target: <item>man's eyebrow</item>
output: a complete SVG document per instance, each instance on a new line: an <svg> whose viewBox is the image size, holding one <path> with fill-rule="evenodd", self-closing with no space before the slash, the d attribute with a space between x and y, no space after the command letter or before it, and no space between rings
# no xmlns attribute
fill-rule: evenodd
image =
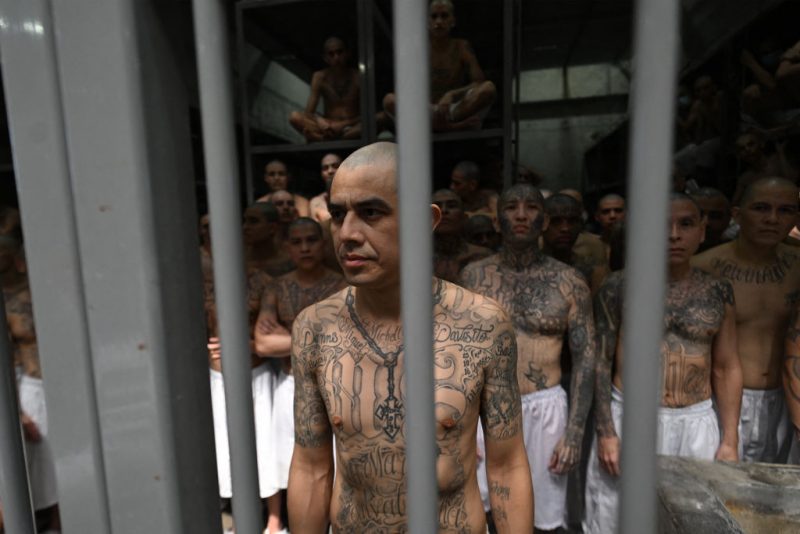
<svg viewBox="0 0 800 534"><path fill-rule="evenodd" d="M391 206L384 200L378 197L372 197L355 203L355 209L370 209L368 208L376 209L374 208L382 209L387 211L391 211Z"/></svg>

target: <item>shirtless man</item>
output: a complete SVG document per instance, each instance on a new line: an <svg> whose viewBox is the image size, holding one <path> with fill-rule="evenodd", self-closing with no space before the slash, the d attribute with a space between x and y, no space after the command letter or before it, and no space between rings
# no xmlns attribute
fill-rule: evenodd
<svg viewBox="0 0 800 534"><path fill-rule="evenodd" d="M14 236L0 234L0 272L7 322L17 375L20 416L25 442L27 467L33 508L37 513L48 517L49 528L59 529L58 500L54 462L48 438L47 412L32 309L32 300L25 267L22 245Z"/></svg>
<svg viewBox="0 0 800 534"><path fill-rule="evenodd" d="M703 239L704 223L698 207L689 196L673 192L671 203L668 266L668 282L665 313L665 332L661 342L661 407L658 413L657 454L690 457L708 460L736 461L738 442L737 426L742 388L741 368L736 349L736 324L733 289L730 283L690 266L690 259ZM594 300L599 346L595 408L597 431L587 472L585 534L605 534L617 532L617 518L620 465L619 454L622 417L624 312L623 308L624 270L609 275ZM712 392L716 400L719 416L712 407Z"/></svg>
<svg viewBox="0 0 800 534"><path fill-rule="evenodd" d="M288 186L290 179L290 175L287 167L285 163L279 160L272 160L265 166L264 175L264 180L269 189L269 193L257 199L257 202L270 202L273 193L279 191L288 191ZM304 197L300 195L292 193L298 216L309 216L309 201Z"/></svg>
<svg viewBox="0 0 800 534"><path fill-rule="evenodd" d="M549 223L542 235L544 244L543 253L577 269L583 274L593 292L599 288L609 271L606 263L601 260L575 253L574 248L582 229L581 205L572 197L562 193L558 193L547 199L544 204L545 212L549 218Z"/></svg>
<svg viewBox="0 0 800 534"><path fill-rule="evenodd" d="M274 476L274 467L277 450L271 435L271 423L274 374L268 363L253 352L251 358L253 399L260 498L265 499L269 510L267 526L270 532L280 533L281 493ZM224 499L232 498L232 491L226 408L213 275L210 264L204 264L204 305L206 321L213 421L220 496ZM247 266L247 299L249 328L252 343L253 332L260 307L261 296L272 279L265 271L252 263ZM256 203L245 210L243 229L246 241L257 238L260 233L268 233L264 229L266 217L264 210L277 220L274 206L268 203ZM271 243L271 239L264 238L260 242Z"/></svg>
<svg viewBox="0 0 800 534"><path fill-rule="evenodd" d="M293 534L321 533L330 520L334 532L407 532L404 415L405 401L403 331L400 316L400 287L396 177L396 145L378 142L358 150L342 163L332 184L330 208L334 241L349 287L300 313L294 321L292 336L292 367L295 379L295 446L289 481L289 514ZM485 520L475 475L476 450L475 435L480 415L486 436L493 511L499 532L532 532L533 496L521 435L520 401L516 380L516 346L507 315L494 302L436 278L432 282L433 297L435 408L440 532L485 532ZM336 476L334 481L332 437L336 439ZM439 209L431 206L434 223L438 222Z"/></svg>
<svg viewBox="0 0 800 534"><path fill-rule="evenodd" d="M456 193L461 199L464 211L470 217L476 214L485 214L493 218L496 216L497 192L480 189L480 169L476 163L466 160L458 163L453 169L451 176L450 189Z"/></svg>
<svg viewBox="0 0 800 534"><path fill-rule="evenodd" d="M324 192L314 197L310 201L310 217L316 221L321 223L330 219L330 215L327 206L329 195L330 186L336 171L341 163L342 158L336 154L332 153L328 153L322 157L320 173L325 187Z"/></svg>
<svg viewBox="0 0 800 534"><path fill-rule="evenodd" d="M723 234L730 224L731 216L731 211L730 204L726 196L720 191L716 189L708 187L703 187L691 194L692 197L699 207L703 216L706 220L706 225L705 238L698 251L699 253L717 246L727 241Z"/></svg>
<svg viewBox="0 0 800 534"><path fill-rule="evenodd" d="M343 41L337 37L330 37L323 43L323 60L329 66L312 74L310 92L304 112L295 111L290 114L289 123L310 142L341 139L359 139L361 134L360 99L360 75L358 70L348 65L349 53ZM317 114L317 108L321 96L324 109L323 115Z"/></svg>
<svg viewBox="0 0 800 534"><path fill-rule="evenodd" d="M460 197L454 192L448 189L442 189L434 193L432 203L440 208L441 214L441 219L434 231L434 275L447 281L457 283L460 271L469 263L488 256L493 253L490 249L470 244L464 239L464 226L466 215L463 210Z"/></svg>
<svg viewBox="0 0 800 534"><path fill-rule="evenodd" d="M255 333L255 350L261 357L280 357L282 369L277 379L273 397L272 438L276 444L276 462L274 474L281 489L287 489L290 464L294 445L293 401L294 395L294 383L289 358L291 347L291 329L295 318L303 309L332 295L346 286L342 275L324 267L323 261L324 255L322 229L318 223L308 218L299 218L289 225L287 246L290 257L297 269L280 277L268 286L263 295Z"/></svg>
<svg viewBox="0 0 800 534"><path fill-rule="evenodd" d="M451 37L450 33L455 25L454 7L451 0L433 0L430 4L429 16L431 107L433 131L438 132L472 129L479 129L484 118L496 97L496 89L494 83L487 80L468 41ZM394 117L396 112L396 97L391 93L384 97L384 109L389 116Z"/></svg>
<svg viewBox="0 0 800 534"><path fill-rule="evenodd" d="M740 228L738 239L697 255L692 264L732 283L737 303L736 316L738 348L743 370L744 391L739 432L742 449L740 453L744 460L773 463L786 462L789 443L788 421L781 388L785 338L790 314L800 294L800 254L796 248L782 243L793 226L798 210L798 187L782 178L767 178L756 181L744 190L740 207L733 208L733 215Z"/></svg>
<svg viewBox="0 0 800 534"><path fill-rule="evenodd" d="M279 248L280 222L278 210L271 202L263 202L259 201L246 208L243 217L243 237L245 248L245 256L248 272L256 270L263 270L272 277L276 277L291 271L294 267L284 250Z"/></svg>
<svg viewBox="0 0 800 534"><path fill-rule="evenodd" d="M464 226L465 237L468 243L494 251L497 251L500 244L500 236L496 231L491 217L481 214L477 214L468 218Z"/></svg>
<svg viewBox="0 0 800 534"><path fill-rule="evenodd" d="M598 202L595 214L595 219L600 226L601 234L601 238L607 245L611 229L615 222L625 219L625 201L622 196L612 193L602 197Z"/></svg>
<svg viewBox="0 0 800 534"><path fill-rule="evenodd" d="M792 445L787 463L800 466L800 307L796 306L789 326L787 330L785 356L783 370L783 381L787 406L791 423Z"/></svg>
<svg viewBox="0 0 800 534"><path fill-rule="evenodd" d="M522 397L523 433L538 503L536 518L536 529L550 530L566 526L566 506L567 472L578 463L585 424L593 393L595 360L594 333L590 291L582 275L575 269L542 254L538 247L539 237L548 224L541 193L528 184L518 184L505 191L499 199L498 214L503 240L502 252L466 266L462 273L462 286L497 301L511 316L519 352L517 376ZM560 357L565 335L573 358L571 393L568 411L567 394L560 384L561 374Z"/></svg>

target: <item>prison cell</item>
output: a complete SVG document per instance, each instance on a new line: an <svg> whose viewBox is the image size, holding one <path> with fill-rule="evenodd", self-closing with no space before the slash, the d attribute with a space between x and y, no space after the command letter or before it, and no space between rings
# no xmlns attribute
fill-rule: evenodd
<svg viewBox="0 0 800 534"><path fill-rule="evenodd" d="M169 12L132 0L3 0L0 27L4 79L44 375L64 532L219 532L209 398L200 327L200 275L193 249L192 159L186 147L170 141L188 134L187 118L178 111L190 98L177 75L176 37L167 32ZM666 211L678 38L678 2L637 0L630 165L631 210L627 264L631 275L626 304L630 317L624 352L643 355L626 365L626 429L623 455L622 530L628 533L655 532L655 427L658 343L663 311L651 303L663 301ZM430 200L431 135L428 127L426 1L394 1L395 79L403 113L398 117L401 249L417 252L402 255L403 318L407 341L408 514L410 532L435 532L437 523L433 429L430 309ZM234 514L238 532L260 532L247 341L238 185L230 177L238 175L229 39L222 0L193 0L205 156L226 389L234 490ZM34 533L24 469L14 386L4 332L0 352L3 376L2 499L8 533ZM504 117L511 116L511 14L520 4L505 1L506 57ZM506 180L509 184L515 136L509 123L502 134ZM246 198L253 199L250 140L245 140ZM370 2L358 1L359 9L368 11Z"/></svg>

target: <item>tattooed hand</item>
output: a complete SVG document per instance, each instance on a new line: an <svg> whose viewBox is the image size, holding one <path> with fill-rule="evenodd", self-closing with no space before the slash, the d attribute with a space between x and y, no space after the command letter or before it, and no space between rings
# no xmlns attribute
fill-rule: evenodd
<svg viewBox="0 0 800 534"><path fill-rule="evenodd" d="M563 436L556 446L551 457L548 468L553 474L563 474L569 472L579 463L581 454L581 443L574 444L568 444L567 436Z"/></svg>

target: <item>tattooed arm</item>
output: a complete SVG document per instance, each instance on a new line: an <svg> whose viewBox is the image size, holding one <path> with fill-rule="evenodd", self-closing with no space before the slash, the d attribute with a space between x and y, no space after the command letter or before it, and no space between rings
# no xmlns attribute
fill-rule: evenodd
<svg viewBox="0 0 800 534"><path fill-rule="evenodd" d="M613 422L610 405L611 401L612 372L620 326L623 278L621 272L610 274L594 298L594 316L596 327L597 350L595 384L595 415L597 426L598 459L601 465L610 475L619 476L619 455L620 441Z"/></svg>
<svg viewBox="0 0 800 534"><path fill-rule="evenodd" d="M288 330L279 323L277 314L278 298L278 285L272 282L265 289L262 295L260 308L254 334L255 353L262 357L284 357L289 355L291 350L291 335Z"/></svg>
<svg viewBox="0 0 800 534"><path fill-rule="evenodd" d="M571 288L571 305L568 320L568 341L573 360L573 367L571 380L569 417L565 433L555 448L549 464L549 470L560 475L574 468L580 460L583 436L594 390L596 358L595 333L590 290L584 281L577 276L565 275L572 279L567 282Z"/></svg>
<svg viewBox="0 0 800 534"><path fill-rule="evenodd" d="M792 421L797 439L800 439L800 306L796 306L794 310L787 330L785 355L783 379L785 395L791 421Z"/></svg>
<svg viewBox="0 0 800 534"><path fill-rule="evenodd" d="M485 369L485 381L481 402L481 418L485 437L487 477L490 490L490 500L493 518L499 533L533 532L534 501L530 472L522 437L521 404L516 372L517 354L515 335L505 312L498 308L498 316L502 319L493 346L490 362Z"/></svg>
<svg viewBox="0 0 800 534"><path fill-rule="evenodd" d="M294 414L295 426L295 445L290 469L288 489L288 503L289 519L294 533L324 533L328 523L334 473L332 441L332 432L323 398L316 379L317 367L320 357L320 350L314 335L313 311L309 309L299 315L293 326L292 365L295 381Z"/></svg>
<svg viewBox="0 0 800 534"><path fill-rule="evenodd" d="M712 387L717 403L722 433L720 445L716 454L716 460L738 461L738 429L743 383L741 363L737 351L735 306L733 288L728 281L718 281L725 305L725 315L719 331L714 339L712 349Z"/></svg>

